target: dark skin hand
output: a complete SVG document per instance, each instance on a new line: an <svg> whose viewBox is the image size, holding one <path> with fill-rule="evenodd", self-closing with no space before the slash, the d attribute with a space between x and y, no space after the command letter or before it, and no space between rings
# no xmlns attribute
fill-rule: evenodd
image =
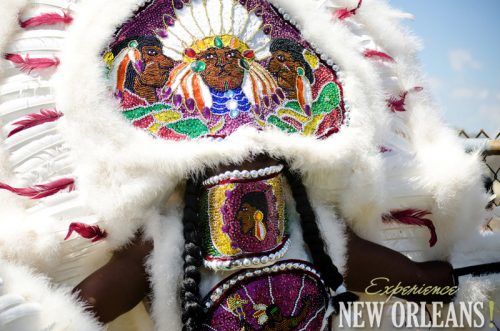
<svg viewBox="0 0 500 331"><path fill-rule="evenodd" d="M434 286L443 288L446 286L453 287L453 268L448 262L435 261L419 263L414 262L405 256L397 252L385 247L363 239L358 236L349 230L348 239L347 275L345 275L345 281L348 289L353 291L364 292L368 286L372 285L371 280L382 277L390 279L388 280L379 280L375 282L376 286L371 286L369 292L373 293L379 290L384 290L384 286L396 286L401 282L400 286ZM394 296L415 302L431 302L435 301L446 302L450 302L454 296L444 295L418 295L416 294L406 295L399 294Z"/></svg>
<svg viewBox="0 0 500 331"><path fill-rule="evenodd" d="M95 272L75 287L73 291L78 293L79 297L87 304L88 310L95 314L99 321L103 323L111 322L119 316L129 311L142 301L150 291L150 285L148 276L145 265L146 259L153 249L153 243L149 241L143 241L139 236L129 245L114 254L112 259L104 266Z"/></svg>

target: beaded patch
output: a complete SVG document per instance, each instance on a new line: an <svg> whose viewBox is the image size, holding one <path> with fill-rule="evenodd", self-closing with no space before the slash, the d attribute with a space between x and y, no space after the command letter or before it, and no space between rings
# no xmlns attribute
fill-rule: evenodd
<svg viewBox="0 0 500 331"><path fill-rule="evenodd" d="M281 262L266 268L238 273L225 280L210 292L204 302L207 312L205 322L202 326L202 330L208 331L275 330L303 330L314 331L321 330L328 306L329 297L326 288L317 271L309 264L302 261L291 260Z"/></svg>
<svg viewBox="0 0 500 331"><path fill-rule="evenodd" d="M205 266L212 269L234 269L246 267L254 267L273 262L283 256L288 249L287 222L282 179L280 172L260 178L236 179L228 179L206 187L200 209L201 220L203 225L202 235Z"/></svg>
<svg viewBox="0 0 500 331"><path fill-rule="evenodd" d="M339 131L348 116L343 98L343 87L337 78L338 67L324 55L318 56L308 42L302 38L299 30L285 19L279 11L265 0L154 0L144 7L118 31L115 39L103 56L110 83L121 103L124 116L135 126L161 138L173 140L228 136L242 126L251 126L260 129L275 127L286 132L324 138Z"/></svg>

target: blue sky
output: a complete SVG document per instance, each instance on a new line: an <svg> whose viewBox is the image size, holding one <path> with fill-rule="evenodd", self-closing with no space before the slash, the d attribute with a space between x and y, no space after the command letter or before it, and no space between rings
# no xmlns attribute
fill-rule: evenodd
<svg viewBox="0 0 500 331"><path fill-rule="evenodd" d="M425 71L431 84L436 102L440 105L443 116L450 126L473 133L482 128L492 135L496 135L500 130L500 0L390 0L392 6L415 15L415 20L403 22L422 40L424 47L420 57Z"/></svg>

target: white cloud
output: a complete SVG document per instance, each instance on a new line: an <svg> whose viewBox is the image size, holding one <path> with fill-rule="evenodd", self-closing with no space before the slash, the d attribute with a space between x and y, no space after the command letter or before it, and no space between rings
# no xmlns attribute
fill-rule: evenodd
<svg viewBox="0 0 500 331"><path fill-rule="evenodd" d="M463 49L454 49L449 52L449 62L452 69L457 72L460 72L467 68L478 69L482 69L482 64L476 60L474 58L471 53L467 50Z"/></svg>
<svg viewBox="0 0 500 331"><path fill-rule="evenodd" d="M483 100L487 99L490 95L490 91L487 89L475 88L470 87L466 88L458 88L454 89L451 91L451 95L453 98L460 99L468 99Z"/></svg>

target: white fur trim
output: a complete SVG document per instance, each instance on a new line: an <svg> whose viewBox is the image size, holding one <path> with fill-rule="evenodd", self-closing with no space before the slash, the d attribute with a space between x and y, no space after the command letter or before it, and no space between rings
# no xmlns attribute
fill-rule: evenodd
<svg viewBox="0 0 500 331"><path fill-rule="evenodd" d="M12 294L21 296L27 303L36 304L40 311L37 318L31 318L24 320L20 329L13 329L13 331L38 330L50 329L54 331L72 330L77 331L93 331L104 330L101 326L89 313L85 312L81 303L77 301L68 288L55 288L50 285L49 280L42 276L34 274L27 268L14 265L6 261L1 260L0 263L0 276L3 280L3 294Z"/></svg>

